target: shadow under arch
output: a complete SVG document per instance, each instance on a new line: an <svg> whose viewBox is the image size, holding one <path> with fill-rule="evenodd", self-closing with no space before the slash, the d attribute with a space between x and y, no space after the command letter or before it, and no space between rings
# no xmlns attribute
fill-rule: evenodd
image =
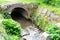
<svg viewBox="0 0 60 40"><path fill-rule="evenodd" d="M31 20L30 19L26 19L25 15L26 16L28 14L26 10L22 8L16 7L18 8L14 8L11 13L11 15L12 19L20 23L23 29L24 28L25 28L31 25Z"/></svg>

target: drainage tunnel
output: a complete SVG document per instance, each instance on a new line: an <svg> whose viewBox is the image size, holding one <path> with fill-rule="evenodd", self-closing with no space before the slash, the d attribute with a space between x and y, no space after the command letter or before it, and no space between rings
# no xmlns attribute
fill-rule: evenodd
<svg viewBox="0 0 60 40"><path fill-rule="evenodd" d="M20 19L25 18L26 14L27 14L26 10L25 10L22 8L16 8L12 10L11 15L12 19L16 20Z"/></svg>
<svg viewBox="0 0 60 40"><path fill-rule="evenodd" d="M25 28L31 25L31 23L29 19L26 19L25 15L26 16L27 15L27 11L22 8L14 8L11 13L11 15L12 19L20 23L23 29L24 28Z"/></svg>

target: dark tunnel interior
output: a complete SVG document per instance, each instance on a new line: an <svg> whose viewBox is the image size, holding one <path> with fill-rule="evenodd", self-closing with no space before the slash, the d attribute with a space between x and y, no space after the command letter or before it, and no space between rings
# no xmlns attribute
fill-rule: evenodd
<svg viewBox="0 0 60 40"><path fill-rule="evenodd" d="M12 10L11 15L12 19L14 20L18 20L21 19L19 20L23 19L27 19L22 15L27 13L26 12L23 8L16 8Z"/></svg>

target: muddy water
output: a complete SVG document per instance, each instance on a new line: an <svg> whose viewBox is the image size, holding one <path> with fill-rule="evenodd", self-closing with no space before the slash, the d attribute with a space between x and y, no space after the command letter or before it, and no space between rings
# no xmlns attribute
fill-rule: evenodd
<svg viewBox="0 0 60 40"><path fill-rule="evenodd" d="M17 21L21 24L22 28L25 28L32 25L32 23L28 20L22 19Z"/></svg>
<svg viewBox="0 0 60 40"><path fill-rule="evenodd" d="M22 17L15 18L14 16L14 20L20 23L21 27L24 29L29 26L32 26L33 25L31 21L32 20L27 20L26 18Z"/></svg>

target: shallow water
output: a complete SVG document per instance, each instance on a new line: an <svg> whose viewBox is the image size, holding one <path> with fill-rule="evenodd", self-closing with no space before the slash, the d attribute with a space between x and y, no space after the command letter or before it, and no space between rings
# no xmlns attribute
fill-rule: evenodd
<svg viewBox="0 0 60 40"><path fill-rule="evenodd" d="M32 21L23 17L16 17L18 18L14 17L13 16L13 20L14 20L20 23L21 27L24 29L29 26L33 25L33 23L31 22Z"/></svg>

